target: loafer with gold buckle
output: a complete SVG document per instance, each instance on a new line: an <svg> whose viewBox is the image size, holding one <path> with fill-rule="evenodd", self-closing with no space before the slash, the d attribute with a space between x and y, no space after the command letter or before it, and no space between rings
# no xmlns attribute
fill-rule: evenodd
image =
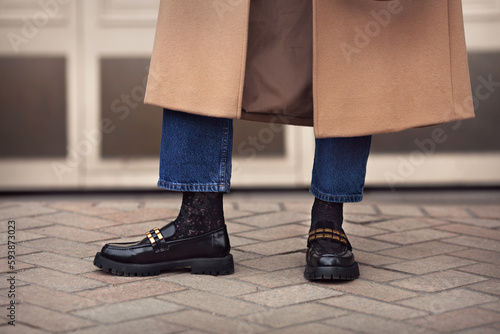
<svg viewBox="0 0 500 334"><path fill-rule="evenodd" d="M234 273L234 265L233 258L230 252L230 245L226 226L198 236L173 240L169 240L175 233L175 226L173 221L160 229L155 228L146 233L147 237L138 242L106 244L95 256L94 265L112 274L130 276L147 276L158 275L162 272L179 268L190 268L192 274L226 275Z"/></svg>
<svg viewBox="0 0 500 334"><path fill-rule="evenodd" d="M307 245L308 247L306 258L306 268L304 273L304 277L309 280L329 279L348 280L353 280L359 277L359 268L352 252L352 247L342 229L321 228L317 228L310 231Z"/></svg>

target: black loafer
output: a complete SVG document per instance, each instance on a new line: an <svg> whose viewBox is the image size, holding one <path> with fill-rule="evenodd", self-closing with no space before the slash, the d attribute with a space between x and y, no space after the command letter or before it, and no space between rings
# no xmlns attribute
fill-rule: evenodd
<svg viewBox="0 0 500 334"><path fill-rule="evenodd" d="M178 268L191 267L191 274L202 274L217 275L232 274L234 270L233 258L230 253L230 245L226 226L202 235L175 240L169 240L175 233L175 226L173 222L160 229L156 228L145 234L148 236L139 242L125 243L115 243L107 244L95 255L94 265L112 274L130 276L147 276L158 275L162 272Z"/></svg>
<svg viewBox="0 0 500 334"><path fill-rule="evenodd" d="M349 280L353 280L359 277L359 268L352 252L352 248L344 232L341 228L337 230L326 228L318 228L313 230L309 233L308 248L306 258L306 268L304 273L304 277L309 280L328 279Z"/></svg>

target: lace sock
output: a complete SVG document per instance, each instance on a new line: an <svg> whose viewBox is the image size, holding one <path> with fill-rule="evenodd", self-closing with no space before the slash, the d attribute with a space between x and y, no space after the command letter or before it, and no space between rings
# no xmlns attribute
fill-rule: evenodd
<svg viewBox="0 0 500 334"><path fill-rule="evenodd" d="M178 216L175 221L176 232L172 239L179 239L203 234L224 226L225 225L223 210L223 193L205 192L184 192L180 211Z"/></svg>
<svg viewBox="0 0 500 334"><path fill-rule="evenodd" d="M338 231L342 231L343 213L343 203L335 203L323 201L316 198L315 199L311 213L311 224L310 231L320 228L330 228ZM316 239L316 250L324 253L333 254L343 252L345 249L345 245L334 240L330 239Z"/></svg>
<svg viewBox="0 0 500 334"><path fill-rule="evenodd" d="M311 213L311 229L322 228L331 228L339 230L341 229L343 220L343 203L336 203L323 201L317 198L315 198Z"/></svg>

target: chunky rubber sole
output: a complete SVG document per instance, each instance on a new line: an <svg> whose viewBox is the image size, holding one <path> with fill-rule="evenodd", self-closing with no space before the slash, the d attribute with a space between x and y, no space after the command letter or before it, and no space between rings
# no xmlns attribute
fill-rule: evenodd
<svg viewBox="0 0 500 334"><path fill-rule="evenodd" d="M112 260L105 257L99 252L95 255L94 265L103 270L116 275L125 276L153 276L158 275L162 272L180 268L191 268L191 274L220 275L228 275L234 273L234 265L233 258L231 254L221 258L198 258L179 260L148 264L138 264L124 263Z"/></svg>
<svg viewBox="0 0 500 334"><path fill-rule="evenodd" d="M307 265L304 273L304 277L309 280L352 280L356 279L360 276L358 264L356 262L349 267L315 267Z"/></svg>

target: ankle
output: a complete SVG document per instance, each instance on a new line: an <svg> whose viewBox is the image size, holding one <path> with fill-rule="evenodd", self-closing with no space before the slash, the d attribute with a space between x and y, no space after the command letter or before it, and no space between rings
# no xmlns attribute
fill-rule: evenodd
<svg viewBox="0 0 500 334"><path fill-rule="evenodd" d="M342 224L343 220L343 203L328 202L315 198L315 200L311 212L311 229L322 228L326 228L341 229Z"/></svg>

